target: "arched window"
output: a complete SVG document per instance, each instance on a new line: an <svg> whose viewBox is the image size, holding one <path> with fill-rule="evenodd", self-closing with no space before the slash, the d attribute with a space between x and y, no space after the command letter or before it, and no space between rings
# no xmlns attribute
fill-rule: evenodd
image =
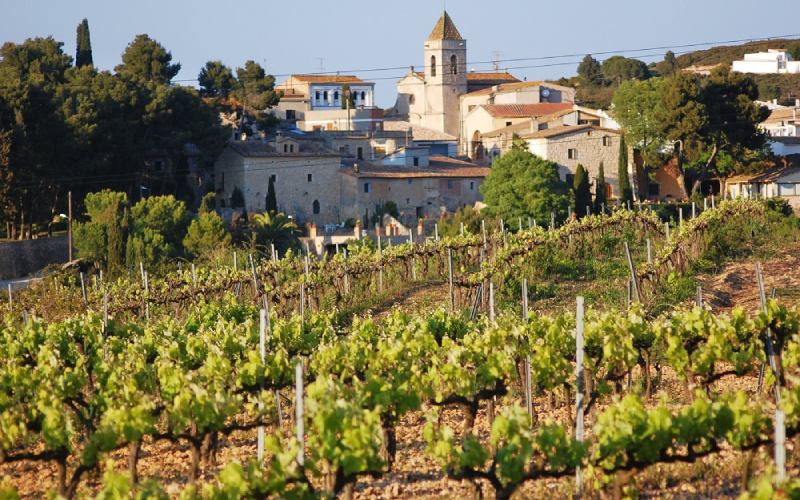
<svg viewBox="0 0 800 500"><path fill-rule="evenodd" d="M410 94L408 98L409 105L410 104L414 104L415 102L415 96L414 94Z"/></svg>
<svg viewBox="0 0 800 500"><path fill-rule="evenodd" d="M436 64L436 58L435 56L431 56L431 76L434 77L437 75Z"/></svg>
<svg viewBox="0 0 800 500"><path fill-rule="evenodd" d="M329 96L328 91L324 91L323 94L323 99L324 101L328 101Z"/></svg>
<svg viewBox="0 0 800 500"><path fill-rule="evenodd" d="M314 214L319 214L320 212L320 204L318 200L314 200L312 206L313 215Z"/></svg>
<svg viewBox="0 0 800 500"><path fill-rule="evenodd" d="M455 75L458 73L457 64L457 57L455 54L451 56L450 60L451 70L451 74Z"/></svg>
<svg viewBox="0 0 800 500"><path fill-rule="evenodd" d="M365 97L366 95L364 91L362 91L360 97L362 101L365 101Z"/></svg>
<svg viewBox="0 0 800 500"><path fill-rule="evenodd" d="M334 101L338 101L339 99L339 93L340 92L336 91L334 93Z"/></svg>

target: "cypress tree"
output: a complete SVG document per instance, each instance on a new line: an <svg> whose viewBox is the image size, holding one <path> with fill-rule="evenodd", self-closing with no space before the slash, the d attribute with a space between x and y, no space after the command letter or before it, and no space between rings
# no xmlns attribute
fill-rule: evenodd
<svg viewBox="0 0 800 500"><path fill-rule="evenodd" d="M76 46L76 56L75 63L76 67L81 67L93 64L92 50L91 45L88 21L85 17L77 27Z"/></svg>
<svg viewBox="0 0 800 500"><path fill-rule="evenodd" d="M619 168L618 170L619 188L620 189L619 198L622 205L626 207L628 206L628 202L633 203L633 195L628 170L628 152L624 136L620 136L620 144L618 164Z"/></svg>
<svg viewBox="0 0 800 500"><path fill-rule="evenodd" d="M602 213L607 202L606 197L606 185L604 175L604 166L603 162L600 162L598 170L598 176L596 182L594 205L594 212L598 214Z"/></svg>
<svg viewBox="0 0 800 500"><path fill-rule="evenodd" d="M574 203L574 211L577 217L584 217L586 215L586 208L592 204L588 175L586 170L581 163L577 167L573 183Z"/></svg>
<svg viewBox="0 0 800 500"><path fill-rule="evenodd" d="M265 206L267 213L273 213L277 212L277 203L275 190L274 185L274 178L270 177L266 199Z"/></svg>

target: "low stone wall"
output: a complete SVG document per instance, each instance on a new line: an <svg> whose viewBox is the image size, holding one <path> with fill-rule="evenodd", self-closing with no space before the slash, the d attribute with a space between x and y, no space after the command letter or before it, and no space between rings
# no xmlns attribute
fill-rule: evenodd
<svg viewBox="0 0 800 500"><path fill-rule="evenodd" d="M49 264L66 262L68 258L68 242L67 235L18 241L8 241L0 242L0 279L4 280L25 277L40 270Z"/></svg>

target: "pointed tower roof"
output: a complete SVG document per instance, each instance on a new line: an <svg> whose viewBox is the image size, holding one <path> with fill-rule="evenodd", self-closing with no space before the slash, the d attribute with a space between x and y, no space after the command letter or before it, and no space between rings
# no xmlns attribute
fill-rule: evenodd
<svg viewBox="0 0 800 500"><path fill-rule="evenodd" d="M463 39L449 15L446 11L444 11L432 31L427 40L463 40Z"/></svg>

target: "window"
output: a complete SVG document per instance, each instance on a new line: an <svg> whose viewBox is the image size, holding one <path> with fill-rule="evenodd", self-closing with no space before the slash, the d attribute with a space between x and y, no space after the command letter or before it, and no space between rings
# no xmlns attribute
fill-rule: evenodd
<svg viewBox="0 0 800 500"><path fill-rule="evenodd" d="M294 110L286 110L286 120L295 120L296 118L296 111Z"/></svg>
<svg viewBox="0 0 800 500"><path fill-rule="evenodd" d="M328 91L324 91L323 94L323 98L327 103L329 96Z"/></svg>
<svg viewBox="0 0 800 500"><path fill-rule="evenodd" d="M602 142L603 146L611 146L612 144L612 142L611 137L607 136L603 136L602 138Z"/></svg>
<svg viewBox="0 0 800 500"><path fill-rule="evenodd" d="M451 70L451 74L455 75L458 73L457 66L457 57L455 54L451 56L450 60Z"/></svg>
<svg viewBox="0 0 800 500"><path fill-rule="evenodd" d="M410 104L414 104L415 102L415 96L414 94L410 94L408 98L408 103Z"/></svg>
<svg viewBox="0 0 800 500"><path fill-rule="evenodd" d="M339 93L340 92L336 91L334 93L334 101L338 101L339 99Z"/></svg>
<svg viewBox="0 0 800 500"><path fill-rule="evenodd" d="M365 101L365 97L366 95L364 91L362 91L361 94L361 100L364 101Z"/></svg>
<svg viewBox="0 0 800 500"><path fill-rule="evenodd" d="M412 184L412 180L410 177L407 181L408 184Z"/></svg>
<svg viewBox="0 0 800 500"><path fill-rule="evenodd" d="M307 175L307 182L312 182L312 174L310 173L308 174Z"/></svg>
<svg viewBox="0 0 800 500"><path fill-rule="evenodd" d="M283 147L283 151L284 153L288 152L288 144L284 144Z"/></svg>
<svg viewBox="0 0 800 500"><path fill-rule="evenodd" d="M656 197L660 195L660 185L657 183L650 183L648 186L648 195L650 196L654 196Z"/></svg>
<svg viewBox="0 0 800 500"><path fill-rule="evenodd" d="M415 166L419 166L419 158L415 156L414 158L413 156L413 165Z"/></svg>
<svg viewBox="0 0 800 500"><path fill-rule="evenodd" d="M371 186L369 182L367 182L363 184L364 193L370 193L371 191Z"/></svg>
<svg viewBox="0 0 800 500"><path fill-rule="evenodd" d="M447 183L447 187L448 189L452 189L453 187L453 182L452 180L448 180Z"/></svg>
<svg viewBox="0 0 800 500"><path fill-rule="evenodd" d="M512 122L510 121L506 121L505 124L507 126L511 126L512 124Z"/></svg>
<svg viewBox="0 0 800 500"><path fill-rule="evenodd" d="M319 214L320 212L320 204L318 200L314 200L312 206L312 210L313 214Z"/></svg>
<svg viewBox="0 0 800 500"><path fill-rule="evenodd" d="M436 58L435 56L431 56L430 64L431 68L431 72L430 73L432 77L436 77L437 73L436 66Z"/></svg>
<svg viewBox="0 0 800 500"><path fill-rule="evenodd" d="M406 203L407 205L410 204L410 198L406 198Z"/></svg>
<svg viewBox="0 0 800 500"><path fill-rule="evenodd" d="M320 91L316 91L315 97L316 101L319 101L320 99Z"/></svg>
<svg viewBox="0 0 800 500"><path fill-rule="evenodd" d="M363 147L359 146L357 149L357 157L359 160L363 160Z"/></svg>
<svg viewBox="0 0 800 500"><path fill-rule="evenodd" d="M577 159L577 149L571 148L572 149L568 149L568 159Z"/></svg>
<svg viewBox="0 0 800 500"><path fill-rule="evenodd" d="M470 181L469 187L470 191L474 191L475 189L475 181Z"/></svg>

